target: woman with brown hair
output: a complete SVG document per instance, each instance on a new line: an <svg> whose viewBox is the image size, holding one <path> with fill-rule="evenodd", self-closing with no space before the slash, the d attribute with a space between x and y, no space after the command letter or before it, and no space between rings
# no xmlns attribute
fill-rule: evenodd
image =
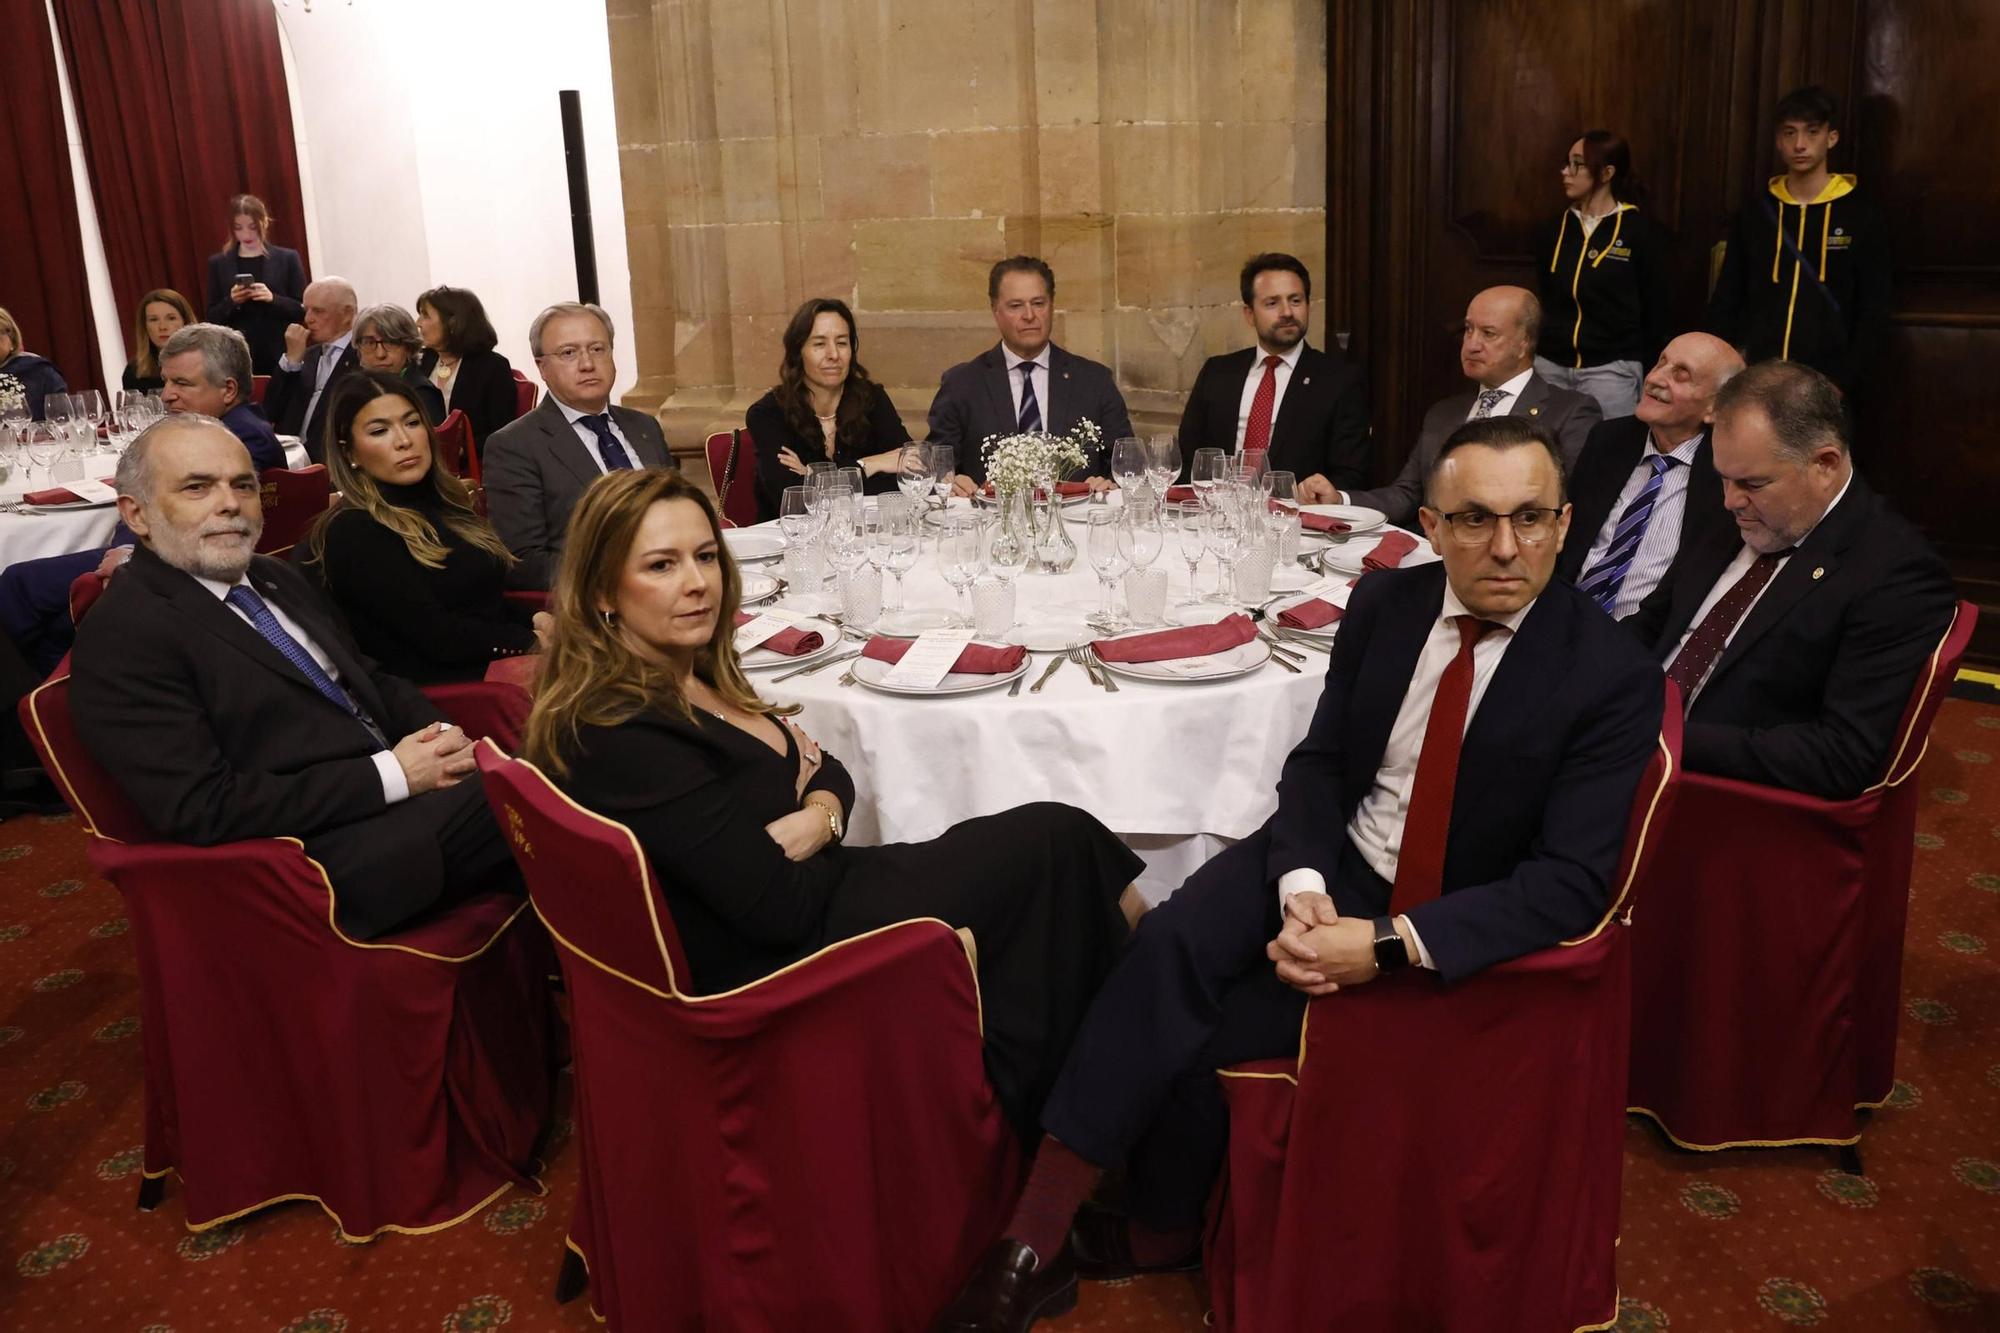
<svg viewBox="0 0 2000 1333"><path fill-rule="evenodd" d="M338 378L330 389L328 469L343 503L320 518L301 544L303 563L318 570L329 595L340 606L361 649L386 670L421 684L480 679L493 659L537 652L552 618L504 597L503 583L514 558L488 522L476 512L466 485L442 466L431 425L412 386L397 375L355 370Z"/></svg>
<svg viewBox="0 0 2000 1333"><path fill-rule="evenodd" d="M265 204L255 195L240 193L229 199L230 236L223 250L209 258L206 291L207 321L238 330L250 345L254 374L272 375L285 349L285 328L304 318L303 294L308 281L305 267L297 251L269 244L271 218Z"/></svg>
<svg viewBox="0 0 2000 1333"><path fill-rule="evenodd" d="M985 1056L997 1097L1023 1136L1035 1135L1038 1113L1091 997L1112 964L1140 907L1132 882L1142 863L1093 817L1071 807L1043 802L960 823L930 842L854 848L840 841L855 800L855 783L791 718L797 710L760 699L739 664L732 637L742 586L711 499L677 472L640 469L605 473L586 490L572 516L556 586L555 619L523 748L579 804L628 826L644 848L683 943L697 993L716 993L747 984L839 940L901 920L932 916L973 932L985 1019Z"/></svg>
<svg viewBox="0 0 2000 1333"><path fill-rule="evenodd" d="M424 349L420 362L421 371L441 393L446 411L461 410L470 425L475 450L482 446L488 436L516 418L517 392L509 359L495 350L498 338L479 298L469 290L440 285L422 293L417 300L417 325Z"/></svg>
<svg viewBox="0 0 2000 1333"><path fill-rule="evenodd" d="M122 387L127 392L153 393L164 387L164 381L160 368L160 352L174 332L196 321L191 305L181 294L171 289L154 289L143 296L136 309L133 324L133 354L123 374Z"/></svg>
<svg viewBox="0 0 2000 1333"><path fill-rule="evenodd" d="M784 489L809 472L809 463L829 461L862 469L866 493L895 492L899 448L911 439L885 389L872 381L858 359L858 330L848 305L837 299L815 298L798 307L784 334L779 383L746 412L746 426L757 453L757 486L760 521L776 518Z"/></svg>

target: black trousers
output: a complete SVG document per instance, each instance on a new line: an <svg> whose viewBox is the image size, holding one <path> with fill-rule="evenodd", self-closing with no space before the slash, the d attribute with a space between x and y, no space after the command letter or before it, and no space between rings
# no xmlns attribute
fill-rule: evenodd
<svg viewBox="0 0 2000 1333"><path fill-rule="evenodd" d="M1135 1219L1160 1231L1197 1229L1227 1145L1227 1114L1214 1070L1238 1062L1296 1055L1307 997L1280 981L1264 949L1281 926L1277 892L1266 876L1269 834L1261 829L1201 867L1169 899L1144 917L1123 958L1091 1007L1043 1114L1045 1130L1095 1166L1127 1170L1127 1206ZM1390 888L1346 841L1331 893L1343 914L1376 916L1386 912Z"/></svg>

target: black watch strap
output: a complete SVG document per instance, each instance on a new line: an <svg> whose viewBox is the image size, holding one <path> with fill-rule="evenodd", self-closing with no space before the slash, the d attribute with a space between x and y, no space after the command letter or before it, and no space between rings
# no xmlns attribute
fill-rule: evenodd
<svg viewBox="0 0 2000 1333"><path fill-rule="evenodd" d="M1387 973L1406 967L1409 962L1409 956L1405 943L1396 928L1392 917L1384 916L1373 919L1375 961L1380 972Z"/></svg>

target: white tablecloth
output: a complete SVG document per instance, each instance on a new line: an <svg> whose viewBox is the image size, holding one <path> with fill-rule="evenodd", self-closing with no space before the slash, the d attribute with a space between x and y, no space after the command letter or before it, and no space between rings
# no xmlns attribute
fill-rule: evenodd
<svg viewBox="0 0 2000 1333"><path fill-rule="evenodd" d="M1322 686L1327 657L1308 651L1299 675L1271 663L1250 676L1211 684L1162 684L1120 679L1117 694L1104 692L1075 664L1062 665L1039 696L1027 691L1050 657L1038 652L1019 696L1009 697L1004 687L958 698L905 698L838 684L844 665L774 683L781 670L751 676L763 697L805 705L800 724L849 768L859 789L848 836L864 844L933 838L960 820L1039 800L1061 801L1091 812L1148 860L1140 890L1155 903L1221 847L1256 830L1275 809L1277 780L1285 757L1306 730ZM1063 607L1073 616L1097 607L1097 581L1081 553L1075 566L1062 576L1026 575L1017 580L1017 621ZM951 608L957 604L927 541L923 559L906 579L906 606ZM1172 599L1186 601L1188 567L1173 554L1170 544L1155 566L1169 570ZM1214 562L1203 560L1202 590L1214 586Z"/></svg>
<svg viewBox="0 0 2000 1333"><path fill-rule="evenodd" d="M115 504L86 509L31 513L0 513L0 570L18 562L102 548L109 543L119 518ZM32 480L23 478L21 468L0 487L0 502L17 502L26 490L41 490L51 485L42 470L35 467ZM73 459L68 469L72 476L107 478L115 471L118 456L110 452L84 458L82 470L76 470ZM284 437L288 467L301 468L308 462L302 444L293 437Z"/></svg>

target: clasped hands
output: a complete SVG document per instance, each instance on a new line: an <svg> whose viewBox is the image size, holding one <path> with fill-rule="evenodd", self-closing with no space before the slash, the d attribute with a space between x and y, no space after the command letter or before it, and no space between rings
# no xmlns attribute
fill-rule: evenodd
<svg viewBox="0 0 2000 1333"><path fill-rule="evenodd" d="M477 761L472 749L473 740L463 730L448 723L438 721L404 737L391 751L405 773L409 792L413 796L454 786L475 769Z"/></svg>
<svg viewBox="0 0 2000 1333"><path fill-rule="evenodd" d="M1300 892L1288 898L1279 935L1267 944L1267 957L1274 961L1279 979L1310 996L1326 995L1376 979L1380 971L1375 961L1373 925L1368 919L1341 917L1330 896L1320 892Z"/></svg>

